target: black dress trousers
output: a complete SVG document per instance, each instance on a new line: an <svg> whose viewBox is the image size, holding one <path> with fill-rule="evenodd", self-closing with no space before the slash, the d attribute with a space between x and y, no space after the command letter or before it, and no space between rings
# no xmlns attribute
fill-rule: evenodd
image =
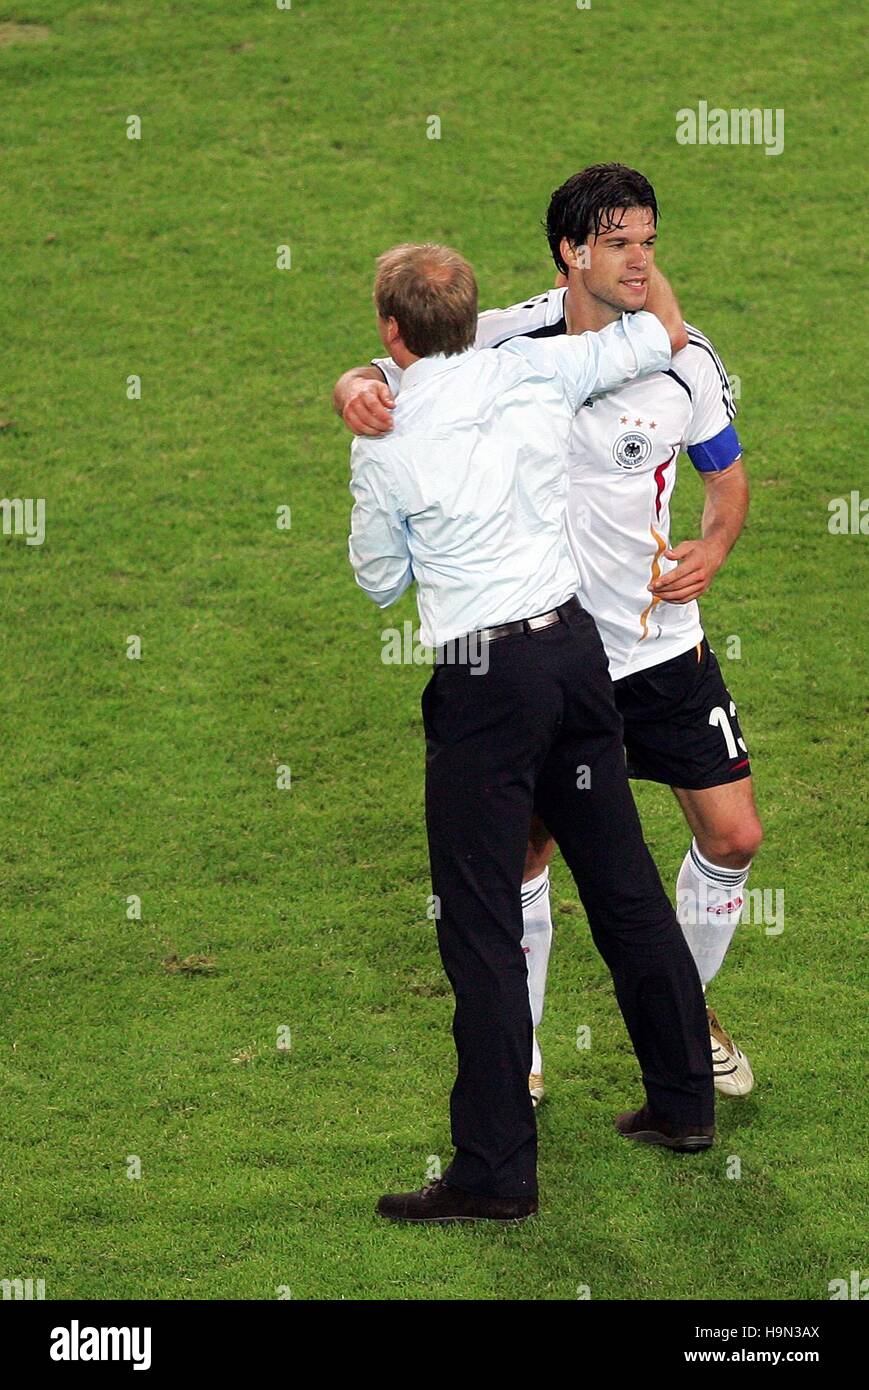
<svg viewBox="0 0 869 1390"><path fill-rule="evenodd" d="M531 814L536 809L555 838L577 884L596 945L611 971L619 1004L641 1068L648 1101L655 1113L678 1124L712 1124L714 1101L709 1033L703 993L694 962L645 843L626 773L622 731L603 647L592 618L574 603L561 622L538 631L507 636L489 644L486 674L466 662L437 664L421 698L426 737L426 819L442 961L455 995L454 1031L458 1068L450 1100L454 1159L444 1175L447 1183L468 1192L509 1197L536 1193L536 1122L528 1088L533 1043L522 934L521 887Z"/></svg>

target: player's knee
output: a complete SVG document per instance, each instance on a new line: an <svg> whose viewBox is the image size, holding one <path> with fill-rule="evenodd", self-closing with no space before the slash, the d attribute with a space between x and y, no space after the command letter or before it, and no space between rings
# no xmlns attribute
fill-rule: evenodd
<svg viewBox="0 0 869 1390"><path fill-rule="evenodd" d="M734 850L746 861L754 858L761 846L763 839L763 829L757 816L753 816L747 821L741 824L735 837Z"/></svg>
<svg viewBox="0 0 869 1390"><path fill-rule="evenodd" d="M760 848L763 838L762 827L758 818L754 816L750 818L743 818L712 839L705 853L709 860L724 867L737 868L745 867L754 857Z"/></svg>

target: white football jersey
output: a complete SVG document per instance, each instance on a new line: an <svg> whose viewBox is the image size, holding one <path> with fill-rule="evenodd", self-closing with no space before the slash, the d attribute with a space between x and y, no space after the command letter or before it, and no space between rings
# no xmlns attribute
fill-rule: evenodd
<svg viewBox="0 0 869 1390"><path fill-rule="evenodd" d="M736 412L727 376L711 343L688 324L689 345L674 356L670 368L586 401L573 419L569 447L568 533L580 575L582 604L593 615L606 650L613 681L671 659L703 640L698 603L670 604L654 598L647 585L676 565L663 555L669 547L669 508L680 451L684 449L699 472L725 469L740 457L740 446L732 421ZM565 333L564 289L555 289L507 309L480 314L476 346L496 348L516 336L542 337ZM391 359L374 359L395 394L400 388L401 372Z"/></svg>

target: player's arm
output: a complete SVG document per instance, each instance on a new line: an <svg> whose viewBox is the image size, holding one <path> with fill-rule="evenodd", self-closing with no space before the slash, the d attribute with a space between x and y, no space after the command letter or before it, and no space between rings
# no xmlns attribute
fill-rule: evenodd
<svg viewBox="0 0 869 1390"><path fill-rule="evenodd" d="M666 558L676 561L677 566L649 587L656 597L671 603L687 603L706 592L739 536L746 518L749 504L749 487L741 456L741 445L733 423L736 407L723 365L709 342L697 334L689 352L680 357L678 371L684 374L692 389L692 414L685 441L688 455L704 482L705 496L700 539L687 540L665 552Z"/></svg>
<svg viewBox="0 0 869 1390"><path fill-rule="evenodd" d="M403 594L414 578L404 519L389 478L388 470L362 440L355 440L351 452L351 492L354 498L349 543L349 556L358 586L380 607L389 606Z"/></svg>
<svg viewBox="0 0 869 1390"><path fill-rule="evenodd" d="M678 561L676 568L650 586L653 593L666 602L687 603L705 593L736 542L744 526L749 507L749 486L743 462L739 459L724 470L702 474L706 492L701 525L701 539L686 541L665 552L667 558Z"/></svg>
<svg viewBox="0 0 869 1390"><path fill-rule="evenodd" d="M662 321L670 339L671 349L674 354L687 346L689 339L680 307L671 286L658 267L652 267L649 279L649 287L644 308Z"/></svg>
<svg viewBox="0 0 869 1390"><path fill-rule="evenodd" d="M377 366L371 364L350 369L339 378L333 390L333 407L353 434L376 437L389 432L393 426L392 415L395 405L394 396L381 371Z"/></svg>

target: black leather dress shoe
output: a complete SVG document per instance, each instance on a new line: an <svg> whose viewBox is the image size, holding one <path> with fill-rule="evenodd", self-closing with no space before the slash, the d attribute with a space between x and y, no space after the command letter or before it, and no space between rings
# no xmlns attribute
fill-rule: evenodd
<svg viewBox="0 0 869 1390"><path fill-rule="evenodd" d="M504 1198L471 1194L449 1186L442 1180L438 1180L417 1191L382 1196L377 1203L377 1214L394 1221L426 1223L442 1223L479 1220L491 1220L503 1222L519 1222L538 1212L537 1197Z"/></svg>
<svg viewBox="0 0 869 1390"><path fill-rule="evenodd" d="M623 1137L639 1142L660 1145L679 1152L695 1152L709 1148L714 1140L714 1125L704 1125L678 1126L659 1116L655 1116L645 1104L640 1110L622 1113L616 1117L615 1127Z"/></svg>

